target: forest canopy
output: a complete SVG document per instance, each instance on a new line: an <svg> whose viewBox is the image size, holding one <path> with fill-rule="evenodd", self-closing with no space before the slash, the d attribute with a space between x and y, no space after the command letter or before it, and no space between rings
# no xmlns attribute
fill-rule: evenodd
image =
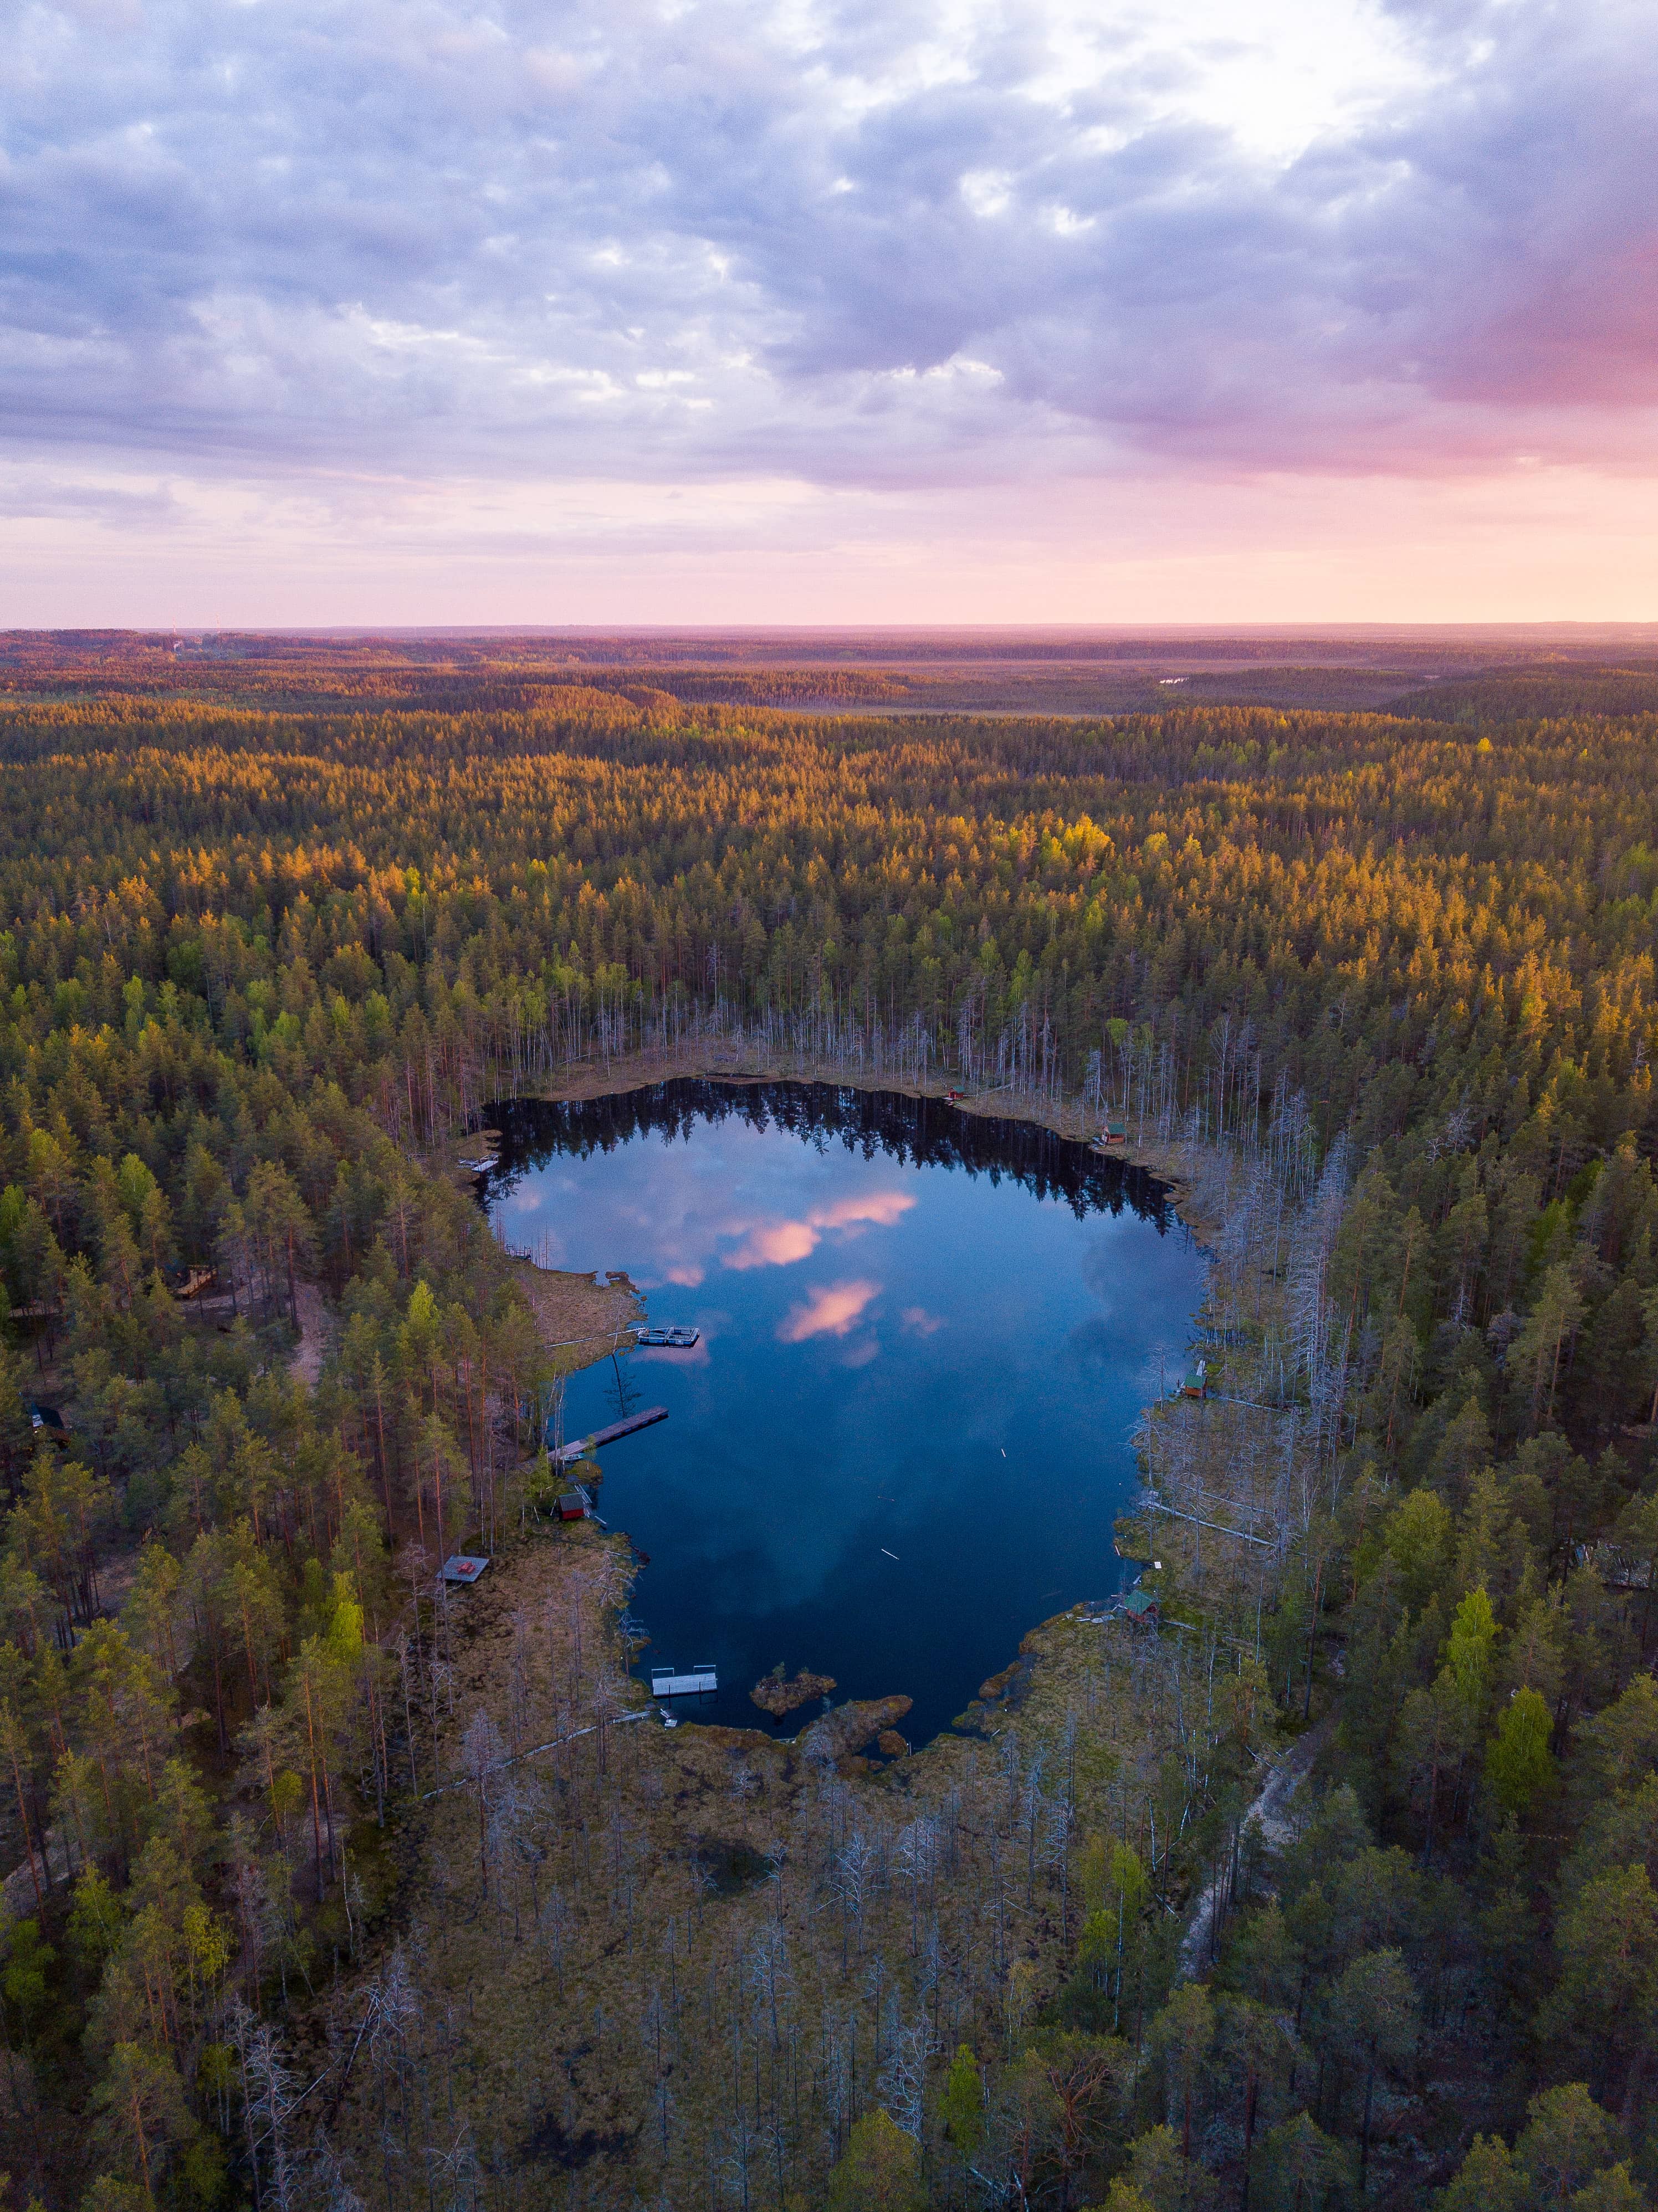
<svg viewBox="0 0 1658 2212"><path fill-rule="evenodd" d="M544 1814L501 1814L501 1717L459 1715L435 1565L463 1540L506 1546L535 1507L538 1413L557 1378L530 1295L443 1148L513 1093L725 1039L849 1082L995 1085L1029 1114L1113 1115L1215 1194L1214 1328L1277 1419L1300 1501L1248 1589L1169 1537L1159 1633L1113 1680L1159 1717L1204 1680L1202 1711L1135 1766L1120 1742L1088 1768L1094 1692L1023 1771L975 1768L888 1850L857 1756L825 1753L793 1852L820 1930L751 2048L756 2151L694 2060L631 2013L602 2063L648 2091L617 2139L562 2121L528 2164L481 2142L442 2184L467 2203L732 2203L1142 2205L1542 2203L1634 2212L1658 2190L1658 1694L1650 1675L1658 1551L1658 1218L1651 1066L1658 1042L1658 678L1641 669L1504 672L1417 694L1392 714L1187 703L1103 719L879 712L906 681L883 671L749 672L754 693L859 708L792 714L675 661L616 672L522 656L296 648L224 655L197 684L171 647L9 652L0 823L0 1742L5 2151L19 2207L401 2203L429 2185L415 2146L443 2076L398 1994L422 1792L471 1789L483 1909L540 1936L542 1859L602 1833L631 1932L634 1874L615 1810L636 1770L602 1749L626 1692L625 1589L609 1568L581 1584L620 1660L612 1680L561 1624L559 1722L596 1730ZM1262 1454L1197 1409L1147 1429L1148 1510L1215 1496ZM670 1961L738 2036L764 1976L726 2002L706 1908L757 1916L746 1857L704 1879ZM1283 1834L1248 1823L1261 1764L1307 1743L1307 1779ZM301 2113L295 2051L336 2071ZM885 2061L856 2074L860 2007L884 2038Z"/></svg>

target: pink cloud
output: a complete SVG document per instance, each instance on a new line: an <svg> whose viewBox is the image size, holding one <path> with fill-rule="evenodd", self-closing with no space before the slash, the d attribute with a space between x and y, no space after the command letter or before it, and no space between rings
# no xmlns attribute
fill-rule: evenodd
<svg viewBox="0 0 1658 2212"><path fill-rule="evenodd" d="M489 12L489 36L410 37L406 7L306 9L303 40L283 35L278 10L175 3L155 9L59 7L27 45L29 129L8 145L7 225L30 258L8 298L7 421L21 463L0 488L9 623L665 623L1120 622L1644 619L1649 606L1658 362L1651 181L1658 140L1644 9L1515 0L1245 10L844 5L815 9L805 43L789 8L619 9L601 0ZM128 184L110 151L142 132L167 149ZM1439 479L1467 477L1466 513L1442 503ZM245 189L257 163L281 165L281 188ZM473 190L453 191L458 144Z"/></svg>
<svg viewBox="0 0 1658 2212"><path fill-rule="evenodd" d="M879 1296L881 1285L867 1280L853 1280L817 1289L792 1307L775 1333L780 1341L794 1345L820 1335L844 1338L856 1327L869 1305Z"/></svg>
<svg viewBox="0 0 1658 2212"><path fill-rule="evenodd" d="M826 1233L836 1233L844 1238L861 1233L867 1226L891 1226L916 1202L913 1196L901 1192L879 1192L844 1199L811 1209L803 1218L762 1224L749 1228L737 1249L725 1256L723 1265L737 1272L762 1266L793 1264L812 1255Z"/></svg>
<svg viewBox="0 0 1658 2212"><path fill-rule="evenodd" d="M751 1229L736 1250L724 1256L724 1266L738 1272L762 1266L790 1264L807 1257L816 1249L819 1238L814 1229L805 1221L786 1221Z"/></svg>
<svg viewBox="0 0 1658 2212"><path fill-rule="evenodd" d="M902 1310L901 1320L906 1330L924 1337L929 1337L947 1325L943 1318L931 1315L923 1306L911 1306Z"/></svg>
<svg viewBox="0 0 1658 2212"><path fill-rule="evenodd" d="M809 1224L823 1229L843 1229L866 1225L893 1226L916 1201L912 1194L893 1191L844 1199L825 1207L813 1208L806 1217Z"/></svg>

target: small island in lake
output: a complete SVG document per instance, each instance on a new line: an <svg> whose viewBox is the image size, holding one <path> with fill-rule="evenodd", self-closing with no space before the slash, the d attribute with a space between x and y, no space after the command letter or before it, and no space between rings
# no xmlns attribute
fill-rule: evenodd
<svg viewBox="0 0 1658 2212"><path fill-rule="evenodd" d="M774 1718L781 1718L810 1703L829 1696L837 1686L835 1678L802 1670L792 1679L786 1679L783 1662L754 1686L750 1694L753 1703Z"/></svg>

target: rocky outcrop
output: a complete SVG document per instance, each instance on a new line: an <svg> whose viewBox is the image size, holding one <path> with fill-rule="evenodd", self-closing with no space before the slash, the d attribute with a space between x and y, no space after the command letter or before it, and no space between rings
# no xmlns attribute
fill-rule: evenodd
<svg viewBox="0 0 1658 2212"><path fill-rule="evenodd" d="M848 1701L808 1725L799 1740L799 1747L806 1756L835 1762L858 1753L902 1719L910 1711L913 1700L905 1695L865 1701Z"/></svg>
<svg viewBox="0 0 1658 2212"><path fill-rule="evenodd" d="M751 1701L772 1717L780 1718L811 1703L827 1698L837 1686L835 1678L814 1674L803 1670L792 1679L786 1678L780 1667L761 1680L750 1692Z"/></svg>

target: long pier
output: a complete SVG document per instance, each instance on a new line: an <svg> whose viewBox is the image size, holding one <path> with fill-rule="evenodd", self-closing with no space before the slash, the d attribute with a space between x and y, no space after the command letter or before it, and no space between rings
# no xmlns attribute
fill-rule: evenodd
<svg viewBox="0 0 1658 2212"><path fill-rule="evenodd" d="M642 1410L580 1438L568 1442L551 1455L556 1464L568 1465L592 1451L667 1419L667 1407L658 1406Z"/></svg>

